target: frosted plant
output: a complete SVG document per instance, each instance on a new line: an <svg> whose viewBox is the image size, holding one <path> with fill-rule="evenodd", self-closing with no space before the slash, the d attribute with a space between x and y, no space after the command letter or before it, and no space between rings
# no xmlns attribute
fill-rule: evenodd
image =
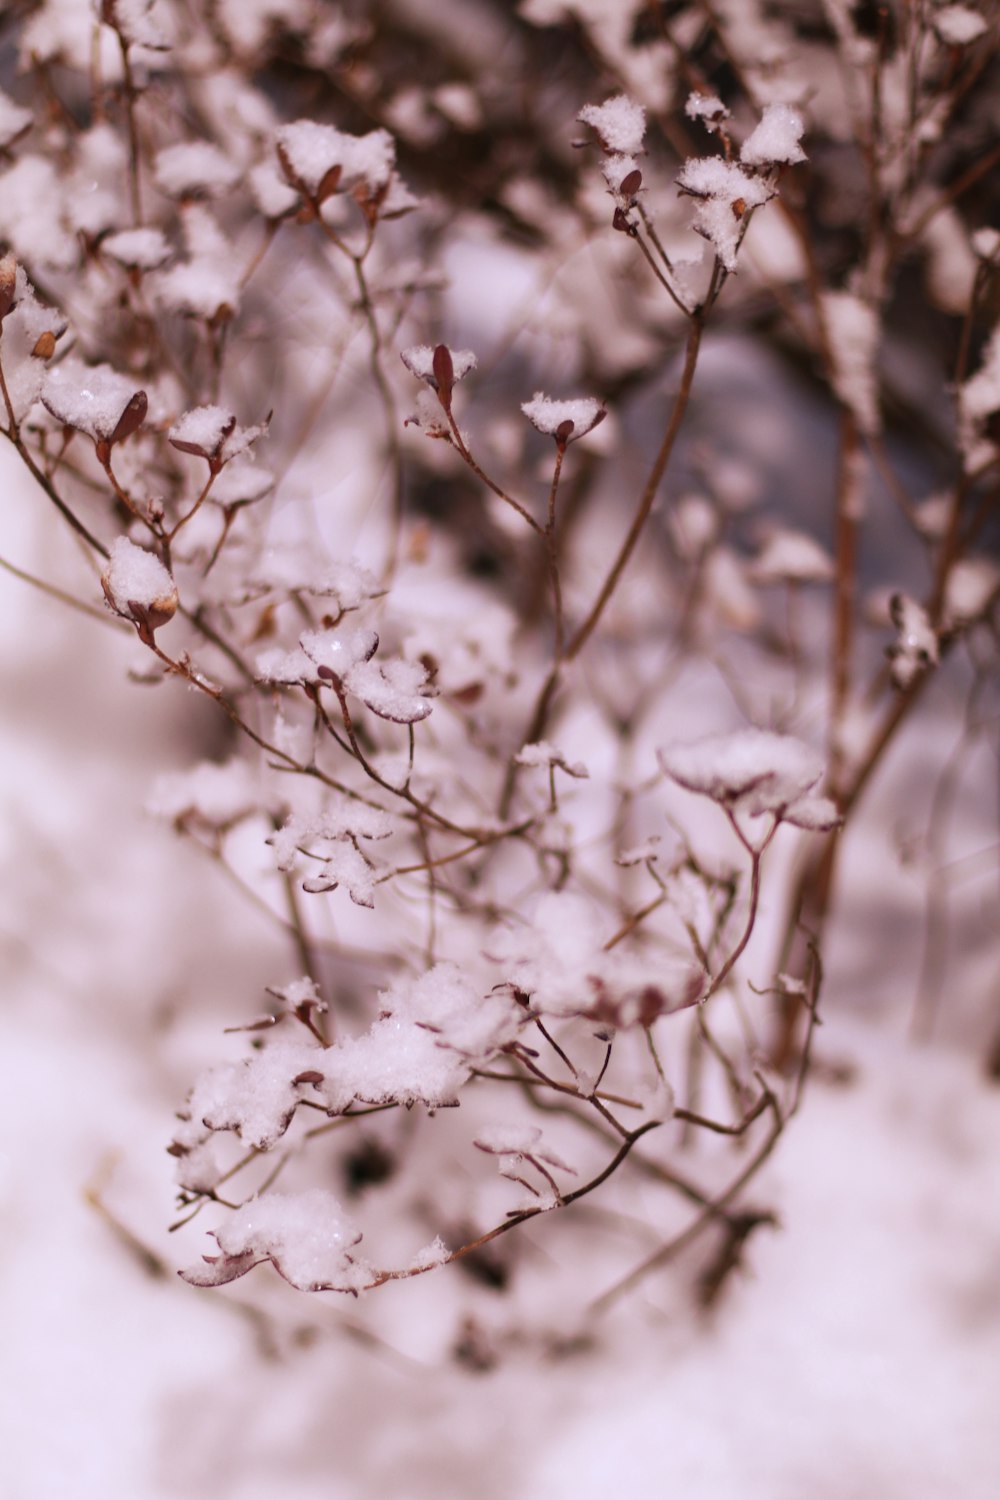
<svg viewBox="0 0 1000 1500"><path fill-rule="evenodd" d="M962 160L963 134L996 126L995 35L968 6L882 10L828 6L821 41L796 9L531 3L483 5L511 47L460 58L433 6L403 70L395 25L366 28L342 7L218 5L207 18L180 3L109 0L93 16L41 0L11 22L22 70L0 107L0 397L4 438L84 558L70 580L35 579L55 599L134 636L144 682L180 682L210 705L225 735L214 757L160 780L150 804L249 896L251 918L279 934L253 1019L203 1064L174 1131L181 1224L211 1225L207 1255L185 1252L189 1282L217 1287L267 1263L298 1289L351 1293L500 1255L523 1232L574 1258L589 1200L645 1227L641 1256L587 1231L583 1300L604 1308L703 1233L721 1240L716 1296L748 1238L744 1194L799 1108L809 1067L838 852L887 753L941 679L967 695L964 734L986 736L1000 574L988 550L998 454L997 234L987 168ZM953 357L908 369L907 300L919 274ZM828 443L780 408L779 357L822 406ZM577 40L557 78L534 39L571 18ZM750 359L764 398L748 419L724 376ZM902 435L921 452L922 492L889 442ZM890 506L900 516L892 547L867 546Z"/></svg>

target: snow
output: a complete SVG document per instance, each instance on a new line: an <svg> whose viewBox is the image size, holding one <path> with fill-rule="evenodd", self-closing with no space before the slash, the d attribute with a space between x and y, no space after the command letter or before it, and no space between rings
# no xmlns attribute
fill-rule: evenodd
<svg viewBox="0 0 1000 1500"><path fill-rule="evenodd" d="M237 459L227 464L214 482L210 498L217 505L225 507L249 504L261 499L275 487L275 476L271 471L254 463L251 457L247 459Z"/></svg>
<svg viewBox="0 0 1000 1500"><path fill-rule="evenodd" d="M29 129L33 122L33 116L30 111L19 106L0 90L0 149L6 150L16 140Z"/></svg>
<svg viewBox="0 0 1000 1500"><path fill-rule="evenodd" d="M974 254L981 259L988 261L994 260L1000 252L1000 230L988 227L982 227L972 234L970 243Z"/></svg>
<svg viewBox="0 0 1000 1500"><path fill-rule="evenodd" d="M804 533L779 528L769 535L754 560L751 569L751 576L760 584L782 583L827 583L834 575L833 559L813 538Z"/></svg>
<svg viewBox="0 0 1000 1500"><path fill-rule="evenodd" d="M1000 409L1000 329L993 332L984 349L979 369L959 388L960 437L968 470L973 470L982 462L988 461L994 451L991 444L980 437L980 429L987 418Z"/></svg>
<svg viewBox="0 0 1000 1500"><path fill-rule="evenodd" d="M944 615L951 624L965 625L981 618L996 600L1000 584L1000 569L992 559L981 555L964 558L955 563L949 571L945 592Z"/></svg>
<svg viewBox="0 0 1000 1500"><path fill-rule="evenodd" d="M294 212L300 201L299 196L271 161L267 160L254 166L247 175L248 184L258 209L268 220L278 220Z"/></svg>
<svg viewBox="0 0 1000 1500"><path fill-rule="evenodd" d="M342 171L337 188L342 191L363 184L371 197L389 186L395 159L395 143L387 131L379 129L362 136L348 135L331 126L305 119L279 128L276 135L280 155L287 168L292 186L300 185L311 196L318 194L326 176L337 168Z"/></svg>
<svg viewBox="0 0 1000 1500"><path fill-rule="evenodd" d="M305 1292L321 1285L339 1290L355 1290L371 1278L367 1264L350 1253L362 1237L333 1194L321 1188L295 1194L274 1191L252 1201L233 1214L214 1234L225 1259L270 1259L289 1283ZM191 1271L186 1278L197 1283L198 1271Z"/></svg>
<svg viewBox="0 0 1000 1500"><path fill-rule="evenodd" d="M225 440L234 429L236 420L232 413L220 406L208 405L190 409L169 429L168 438L172 445L182 451L210 458L219 452Z"/></svg>
<svg viewBox="0 0 1000 1500"><path fill-rule="evenodd" d="M913 599L903 593L895 593L890 602L890 614L897 631L897 641L888 649L893 680L899 688L908 687L915 678L939 661L939 649L938 640L925 610Z"/></svg>
<svg viewBox="0 0 1000 1500"><path fill-rule="evenodd" d="M747 212L766 203L774 192L764 181L745 172L738 166L719 157L702 157L686 159L677 180L679 186L687 193L699 200L692 223L694 230L711 243L718 257L728 271L735 270L738 250L745 227L744 220Z"/></svg>
<svg viewBox="0 0 1000 1500"><path fill-rule="evenodd" d="M380 662L360 661L346 673L344 681L348 690L360 698L377 716L401 724L413 724L426 718L432 711L432 706L427 697L429 691L427 670L422 663L390 658Z"/></svg>
<svg viewBox="0 0 1000 1500"><path fill-rule="evenodd" d="M109 365L87 366L76 357L72 356L47 372L41 392L43 403L53 416L64 425L78 429L97 441L111 441L120 421L131 404L141 394L134 380L115 371Z"/></svg>
<svg viewBox="0 0 1000 1500"><path fill-rule="evenodd" d="M157 50L166 49L169 45L169 38L160 21L156 0L109 0L106 13L102 18L112 25L129 45Z"/></svg>
<svg viewBox="0 0 1000 1500"><path fill-rule="evenodd" d="M522 410L539 432L559 438L564 424L571 424L569 429L561 434L561 441L572 441L584 436L600 423L606 415L606 410L602 403L595 398L589 397L566 400L554 400L537 391L532 400L522 404Z"/></svg>
<svg viewBox="0 0 1000 1500"><path fill-rule="evenodd" d="M701 119L708 130L713 133L718 129L719 123L730 118L730 112L719 97L692 91L685 104L685 115L690 119Z"/></svg>
<svg viewBox="0 0 1000 1500"><path fill-rule="evenodd" d="M343 631L306 632L300 639L302 650L317 667L322 667L339 679L343 679L352 667L369 660L378 648L379 642L378 634L371 630L356 629Z"/></svg>
<svg viewBox="0 0 1000 1500"><path fill-rule="evenodd" d="M550 1147L544 1143L541 1127L520 1125L508 1121L497 1125L478 1129L473 1144L485 1153L506 1157L537 1159L567 1172L574 1170Z"/></svg>
<svg viewBox="0 0 1000 1500"><path fill-rule="evenodd" d="M931 23L944 43L951 46L962 47L970 44L985 34L988 29L988 22L978 13L969 7L957 4L945 6L932 12Z"/></svg>
<svg viewBox="0 0 1000 1500"><path fill-rule="evenodd" d="M599 105L588 104L576 116L580 121L593 127L607 150L617 154L634 156L642 151L646 125L644 108L628 97L622 94Z"/></svg>
<svg viewBox="0 0 1000 1500"><path fill-rule="evenodd" d="M805 127L800 115L786 104L776 103L766 106L761 120L741 147L740 160L747 167L764 167L780 164L793 164L807 159L799 143Z"/></svg>
<svg viewBox="0 0 1000 1500"><path fill-rule="evenodd" d="M834 388L841 401L854 415L863 433L876 433L880 426L878 379L875 365L880 333L880 324L876 309L847 290L822 294L822 309L832 355Z"/></svg>
<svg viewBox="0 0 1000 1500"><path fill-rule="evenodd" d="M753 818L769 813L796 823L799 812L806 828L829 827L838 820L832 803L808 795L823 776L824 764L820 754L794 736L753 728L670 746L660 751L660 762L669 776L685 788Z"/></svg>
<svg viewBox="0 0 1000 1500"><path fill-rule="evenodd" d="M702 969L685 954L658 955L654 966L622 945L606 951L603 944L611 935L589 901L573 893L549 892L537 902L529 929L498 930L489 945L489 957L529 998L533 1010L552 1018L585 1017L622 1029L649 1024L658 1016L683 1009L695 1002L705 986Z"/></svg>
<svg viewBox="0 0 1000 1500"><path fill-rule="evenodd" d="M227 464L244 453L267 432L267 422L244 428L237 426L235 416L227 409L214 405L206 405L186 411L169 430L168 439L176 449L212 460L219 466Z"/></svg>
<svg viewBox="0 0 1000 1500"><path fill-rule="evenodd" d="M3 320L3 365L8 394L18 419L22 421L41 394L46 375L47 361L55 351L56 342L67 329L66 319L54 309L45 307L37 301L23 268L18 266L15 274L13 306ZM9 265L6 255L3 260Z"/></svg>
<svg viewBox="0 0 1000 1500"><path fill-rule="evenodd" d="M599 634L562 676L545 729L526 729L551 653L551 619L518 619L538 559L501 538L472 490L444 525L419 513L462 473L455 450L429 442L389 588L387 430L370 384L366 327L335 300L352 270L313 227L287 225L250 281L244 321L225 339L163 319L180 367L149 382L150 426L120 454L119 476L139 495L198 477L166 447L169 423L198 400L261 414L276 400L276 505L237 516L217 565L202 575L223 518L207 504L173 554L190 620L172 631L269 744L292 751L307 775L236 734L213 705L136 648L133 632L90 623L1 573L0 861L3 869L0 1205L5 1225L0 1446L8 1489L41 1500L406 1496L408 1500L586 1500L610 1493L746 1500L952 1494L983 1500L996 1490L996 1093L981 1068L995 984L992 728L986 626L969 641L982 682L962 741L966 651L949 652L843 838L813 1077L781 1144L735 1209L774 1210L711 1310L699 1308L699 1276L724 1247L723 1223L602 1313L592 1300L689 1222L690 1206L646 1171L662 1164L715 1196L752 1157L740 1143L673 1126L647 1135L592 1199L524 1225L443 1271L365 1297L302 1296L275 1271L315 1284L288 1241L322 1221L334 1283L356 1284L360 1248L373 1265L420 1268L504 1219L512 1191L472 1140L509 1146L510 1167L545 1194L529 1158L550 1148L588 1180L619 1147L594 1106L571 1102L593 1132L542 1111L548 1094L468 1072L484 1027L488 1072L528 1072L507 1046L574 1085L532 1016L572 1055L581 1093L596 1086L608 1027L621 1024L603 1091L626 1128L667 1116L643 1028L688 919L706 944L738 863L734 909L712 952L714 972L742 928L748 871L717 808L658 777L653 746L753 717L823 743L829 603L818 591L798 599L797 662L769 650L784 600L767 599L768 629L755 641L715 631L721 609L738 616L764 520L826 535L836 412L818 386L776 380L753 313L763 294L751 267L714 310L668 493ZM626 527L677 358L677 330L592 176L601 230L576 219L578 200L535 199L544 241L482 255L469 243L501 232L432 201L428 226L380 226L367 266L392 386L391 333L441 327L484 354L475 425L487 468L536 486L534 440L516 404L533 389L610 391L626 378L621 438L561 548L567 618L583 619ZM193 628L201 601L245 661L310 629L378 628L381 654L428 662L441 699L413 738L357 705L358 742L392 784L486 834L481 844L371 781L323 732L305 692L259 692ZM273 48L304 63L259 99L265 116L317 71L313 0L222 0L213 15L236 39L231 74L216 34L179 40L188 91L134 58L144 150L179 122L220 133L236 162L251 162L274 132L231 106ZM236 1208L278 1170L270 1204L240 1238L220 1201L173 1235L165 1139L189 1081L218 1058L268 1058L279 1097L300 1107L274 1153L219 1186ZM773 984L789 868L820 850L779 829L767 863L756 946L707 1008L653 1018L659 1058L689 1107L689 1036L703 1020L750 1081L773 1002L748 987ZM816 36L784 59L771 47L793 10L721 1L720 27L757 28L765 47L740 47L753 97L809 98L820 177L833 155L847 213L856 183L830 48ZM131 308L162 313L151 290L72 234L66 271L39 265L39 285L71 309L77 347L147 381L155 344L133 336ZM652 13L637 0L545 0L557 26L572 18L606 71L672 130L677 66L661 41L627 42ZM86 601L98 570L24 478L5 444L3 554ZM113 36L76 0L33 5L60 94L73 75L55 43L82 14L82 69L69 100L78 126L97 83L118 98ZM935 1044L906 1042L928 875L947 892L950 940ZM101 539L120 529L89 449L79 437L60 461L61 436L40 408L23 429ZM887 505L865 546L861 580L925 598L928 558ZM446 27L508 20L491 0L398 1L440 37L433 79L471 76ZM330 1005L331 1049L310 1042L288 1006L316 1004L310 980L292 980L272 1031L222 1036L259 1015L274 978L314 971ZM250 1148L195 1118L177 1181L210 1190ZM526 124L569 185L572 114L554 81L526 99ZM345 59L351 99L329 97L330 119L383 119L378 34ZM477 94L486 123L517 107L521 47L565 41L521 27ZM40 111L31 141L59 147L55 215L73 230L89 209L64 180L78 143L70 118ZM3 354L23 400L45 369L25 297L4 324ZM675 651L670 624L687 595L665 532L686 489L712 497L682 510L693 579L692 650ZM237 194L226 203L224 269L238 279L268 235ZM496 846L498 792L520 744L545 733L556 754L518 777L510 834ZM152 778L208 757L163 803L193 824L190 840L138 815ZM570 823L532 817L561 753L586 756L592 780L565 786ZM643 199L672 250L687 208L651 157ZM972 758L944 838L924 840L938 768ZM262 1254L272 1260L237 1286L196 1292L173 1274L203 1249L205 1226L222 1231L204 1278L220 1284ZM342 857L378 911L297 888ZM296 817L313 832L288 881L273 870L266 834ZM952 583L955 611L979 618L997 585L984 556ZM412 279L409 246L439 241L463 296ZM390 1080L413 1105L328 1118L326 1104ZM92 222L131 223L127 175L100 169ZM859 683L885 684L886 622L857 637ZM900 427L891 454L913 495L940 483ZM297 1084L274 1046L297 1039L321 1084ZM726 463L759 512L728 515L717 471ZM698 1107L740 1113L709 1061ZM522 1004L491 940L495 921L532 996ZM882 69L889 122L904 92L900 53ZM144 201L173 240L177 212L143 178ZM679 47L697 46L698 7L674 8ZM607 955L601 948L663 892L672 894ZM549 290L565 254L595 273ZM246 787L214 779L241 743ZM320 770L392 812L331 795ZM383 872L427 858L441 864L376 886ZM736 394L718 376L732 362L752 377ZM822 816L810 791L793 804L799 821ZM497 550L503 567L483 578L474 560ZM693 999L682 965L668 1003ZM126 684L138 657L149 659L147 685ZM344 365L328 406L318 404L339 358ZM365 843L362 819L395 835ZM931 83L949 59L928 50Z"/></svg>
<svg viewBox="0 0 1000 1500"><path fill-rule="evenodd" d="M177 823L193 822L213 830L222 830L255 813L260 808L261 790L247 763L237 756L225 762L204 761L186 771L163 775L154 784L148 804L150 813Z"/></svg>
<svg viewBox="0 0 1000 1500"><path fill-rule="evenodd" d="M218 1065L201 1073L180 1116L182 1123L174 1135L178 1153L201 1144L209 1132L235 1132L243 1142L259 1151L269 1150L285 1132L301 1099L315 1096L312 1083L296 1084L296 1077L318 1071L325 1053L313 1042L291 1042L282 1037L269 1038L265 1048L238 1062Z"/></svg>
<svg viewBox="0 0 1000 1500"><path fill-rule="evenodd" d="M622 185L638 168L636 157L623 155L610 155L603 159L601 165L602 174L612 195L623 196L623 206L628 206L627 202L622 194Z"/></svg>
<svg viewBox="0 0 1000 1500"><path fill-rule="evenodd" d="M240 179L239 167L218 147L207 141L191 141L167 147L158 152L154 161L154 180L161 193L173 198L206 197L215 198L229 192Z"/></svg>
<svg viewBox="0 0 1000 1500"><path fill-rule="evenodd" d="M213 214L205 204L189 201L182 205L181 220L187 254L184 260L156 274L154 286L157 299L164 307L187 316L213 320L223 315L232 316L239 310L242 295L241 268L233 249Z"/></svg>
<svg viewBox="0 0 1000 1500"><path fill-rule="evenodd" d="M73 237L67 230L62 212L64 189L61 178L48 158L29 152L19 156L16 161L0 174L0 238L7 241L21 262L65 269L76 263L76 248Z"/></svg>
<svg viewBox="0 0 1000 1500"><path fill-rule="evenodd" d="M433 389L437 390L437 381L433 367L435 348L428 345L418 345L401 350L401 359L408 370L418 378L425 380ZM477 357L471 350L449 350L453 369L453 379L458 382L477 366Z"/></svg>
<svg viewBox="0 0 1000 1500"><path fill-rule="evenodd" d="M113 543L108 564L102 579L110 605L122 616L136 618L137 611L146 614L155 623L164 623L172 617L178 606L177 589L171 574L154 554L136 545L125 537L119 537Z"/></svg>
<svg viewBox="0 0 1000 1500"><path fill-rule="evenodd" d="M581 762L567 762L562 752L546 741L539 741L522 747L515 757L515 763L525 767L543 767L547 768L558 767L574 778L584 779L590 776L587 767Z"/></svg>
<svg viewBox="0 0 1000 1500"><path fill-rule="evenodd" d="M172 253L170 245L162 231L154 227L121 231L108 236L101 241L101 253L109 256L124 267L145 270L154 270L163 265Z"/></svg>
<svg viewBox="0 0 1000 1500"><path fill-rule="evenodd" d="M416 1252L410 1264L410 1269L415 1270L429 1269L443 1264L448 1260L450 1253L449 1249L440 1236L436 1236L434 1240Z"/></svg>

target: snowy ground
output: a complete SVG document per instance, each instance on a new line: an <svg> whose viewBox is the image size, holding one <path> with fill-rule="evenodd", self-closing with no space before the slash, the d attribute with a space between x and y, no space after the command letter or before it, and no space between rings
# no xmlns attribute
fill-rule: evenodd
<svg viewBox="0 0 1000 1500"><path fill-rule="evenodd" d="M487 1373L443 1360L434 1279L387 1291L377 1339L367 1335L346 1299L303 1298L261 1270L231 1293L194 1292L173 1274L186 1257L166 1230L172 1208L171 1163L163 1150L177 1103L221 1026L246 1017L246 993L266 981L270 936L248 926L242 902L141 811L152 777L183 758L179 723L208 737L213 726L180 690L140 688L123 681L132 642L78 618L4 573L0 580L3 919L0 923L1 1055L0 1491L11 1500L272 1500L381 1496L545 1500L615 1494L700 1500L927 1500L944 1494L992 1500L1000 1471L1000 1198L997 1167L1000 1091L983 1082L979 1049L909 1044L911 952L869 920L852 940L849 903L818 1050L821 1072L751 1200L778 1209L782 1226L752 1240L746 1269L710 1317L691 1310L692 1260L589 1325L590 1343L556 1356L517 1344ZM28 497L13 487L10 560L72 577L73 546L28 520Z"/></svg>

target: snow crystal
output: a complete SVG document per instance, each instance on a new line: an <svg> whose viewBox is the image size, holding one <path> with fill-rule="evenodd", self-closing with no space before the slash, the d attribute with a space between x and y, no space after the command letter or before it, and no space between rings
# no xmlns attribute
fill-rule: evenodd
<svg viewBox="0 0 1000 1500"><path fill-rule="evenodd" d="M408 370L415 376L426 381L433 389L437 390L437 380L434 372L433 363L435 350L433 346L421 345L407 348L401 352L401 359ZM477 366L477 356L470 350L449 350L453 369L453 379L457 382Z"/></svg>
<svg viewBox="0 0 1000 1500"><path fill-rule="evenodd" d="M941 39L947 44L953 46L966 46L980 37L988 30L987 20L967 6L955 4L946 6L932 14L931 22Z"/></svg>
<svg viewBox="0 0 1000 1500"><path fill-rule="evenodd" d="M799 143L804 129L801 117L786 104L776 103L766 106L761 120L741 148L740 161L747 166L768 166L781 163L792 164L807 159Z"/></svg>
<svg viewBox="0 0 1000 1500"><path fill-rule="evenodd" d="M806 534L786 529L778 529L769 536L761 548L750 569L751 576L759 583L768 584L784 582L796 583L825 582L832 578L834 571L833 562L828 553L811 537Z"/></svg>
<svg viewBox="0 0 1000 1500"><path fill-rule="evenodd" d="M817 752L797 738L752 728L672 746L659 752L660 762L667 774L681 786L752 816L773 813L790 816L795 806L823 776L824 762Z"/></svg>
<svg viewBox="0 0 1000 1500"><path fill-rule="evenodd" d="M157 153L154 164L154 180L162 193L170 198L217 197L227 192L239 181L240 169L219 147L207 141L194 141L166 147Z"/></svg>
<svg viewBox="0 0 1000 1500"><path fill-rule="evenodd" d="M592 126L608 151L624 155L634 155L642 150L645 128L645 110L627 96L622 95L611 99L600 105L586 105L576 117L582 122Z"/></svg>
<svg viewBox="0 0 1000 1500"><path fill-rule="evenodd" d="M823 313L833 361L833 384L837 396L854 415L864 433L876 433L880 426L877 377L875 363L880 331L878 316L874 308L848 291L825 293L822 298Z"/></svg>
<svg viewBox="0 0 1000 1500"><path fill-rule="evenodd" d="M107 237L101 241L101 253L109 256L124 267L145 270L159 269L171 255L171 248L164 234L156 228L142 228L118 232Z"/></svg>
<svg viewBox="0 0 1000 1500"><path fill-rule="evenodd" d="M559 438L561 429L567 423L571 424L570 430L562 435L562 441L572 441L585 435L598 425L606 415L606 409L600 401L591 397L560 401L548 398L541 392L536 392L532 400L522 404L522 410L539 432Z"/></svg>
<svg viewBox="0 0 1000 1500"><path fill-rule="evenodd" d="M361 1241L361 1233L331 1193L321 1188L298 1193L270 1192L247 1203L213 1233L226 1259L271 1259L279 1273L296 1288L306 1291L322 1288L355 1291L372 1279L372 1268L349 1253Z"/></svg>
<svg viewBox="0 0 1000 1500"><path fill-rule="evenodd" d="M147 617L152 627L164 623L172 617L178 606L177 589L169 572L156 556L122 536L114 541L106 570L102 576L102 581L109 603L122 616L135 619L140 612Z"/></svg>
<svg viewBox="0 0 1000 1500"><path fill-rule="evenodd" d="M312 197L318 193L327 175L338 167L342 170L338 185L343 190L363 183L372 197L388 186L395 160L395 143L387 131L380 129L359 137L343 133L334 127L306 120L279 127L277 137L280 158L294 186L300 186Z"/></svg>

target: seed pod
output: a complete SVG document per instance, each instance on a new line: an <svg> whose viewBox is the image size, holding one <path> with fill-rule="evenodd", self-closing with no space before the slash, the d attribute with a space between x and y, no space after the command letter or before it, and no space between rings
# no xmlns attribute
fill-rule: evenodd
<svg viewBox="0 0 1000 1500"><path fill-rule="evenodd" d="M145 391L140 390L133 395L124 409L109 440L111 445L121 442L133 434L144 422L148 407L148 399Z"/></svg>
<svg viewBox="0 0 1000 1500"><path fill-rule="evenodd" d="M17 264L15 256L12 252L7 252L0 260L0 322L4 319L12 309L15 297Z"/></svg>

